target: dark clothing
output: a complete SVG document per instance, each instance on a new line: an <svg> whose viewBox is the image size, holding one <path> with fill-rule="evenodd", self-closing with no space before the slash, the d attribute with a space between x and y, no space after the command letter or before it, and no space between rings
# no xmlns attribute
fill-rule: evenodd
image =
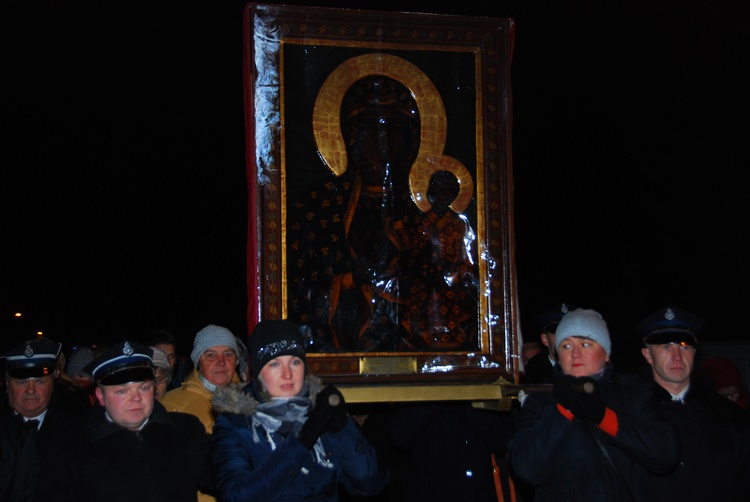
<svg viewBox="0 0 750 502"><path fill-rule="evenodd" d="M40 477L39 500L109 502L156 501L196 501L198 489L209 493L213 492L209 458L209 437L200 421L192 415L167 411L159 402L155 402L151 417L141 430L136 432L125 429L107 419L103 406L93 410L87 422L56 442L42 464L42 473Z"/></svg>
<svg viewBox="0 0 750 502"><path fill-rule="evenodd" d="M404 451L406 458L402 469L397 473L406 493L406 501L435 501L446 500L468 502L498 502L492 473L491 456L493 452L500 460L507 454L507 443L514 427L511 413L473 408L470 403L451 404L425 404L407 405L396 412L390 422L390 436L395 447Z"/></svg>
<svg viewBox="0 0 750 502"><path fill-rule="evenodd" d="M669 393L656 384L660 406L676 425L681 446L680 461L677 470L666 475L648 477L653 500L673 500L681 502L713 501L730 502L747 500L750 493L750 419L738 406L717 393L712 383L695 369L684 403L673 401Z"/></svg>
<svg viewBox="0 0 750 502"><path fill-rule="evenodd" d="M67 408L52 399L44 419L36 432L31 432L24 422L23 418L12 410L6 398L0 408L0 502L16 502L33 500L39 477L39 461L47 455L53 441L56 437L65 435L85 420L85 414L76 408ZM8 395L4 386L0 391L4 395ZM53 398L57 391L57 387L53 392Z"/></svg>
<svg viewBox="0 0 750 502"><path fill-rule="evenodd" d="M519 477L535 487L534 501L538 502L581 501L602 502L606 501L641 502L649 500L645 491L646 471L666 472L676 467L678 448L674 427L659 409L651 386L633 375L613 374L609 364L599 381L608 414L600 427L587 420L576 417L568 418L559 409L555 397L551 394L533 393L525 398L518 416L517 430L509 442L511 466ZM556 379L564 376L556 367Z"/></svg>
<svg viewBox="0 0 750 502"><path fill-rule="evenodd" d="M358 496L372 496L383 490L387 482L387 469L378 462L376 452L352 417L347 415L344 428L337 432L324 432L311 451L296 437L307 416L294 414L303 420L286 420L292 413L276 416L270 420L264 419L261 404L271 402L262 396L254 382L243 390L236 384L217 389L212 400L213 409L218 413L212 435L212 459L221 501L292 501L313 500L321 502L339 500L339 484L351 494ZM308 378L309 393L290 400L273 400L283 406L285 402L305 402L307 407L321 389L320 380Z"/></svg>
<svg viewBox="0 0 750 502"><path fill-rule="evenodd" d="M522 379L522 383L537 384L549 384L554 382L554 368L549 359L549 353L547 350L543 350L530 358L526 362Z"/></svg>
<svg viewBox="0 0 750 502"><path fill-rule="evenodd" d="M192 361L188 358L184 356L179 356L172 371L172 376L167 388L167 390L170 390L181 387L181 385L188 377L192 373L193 367Z"/></svg>

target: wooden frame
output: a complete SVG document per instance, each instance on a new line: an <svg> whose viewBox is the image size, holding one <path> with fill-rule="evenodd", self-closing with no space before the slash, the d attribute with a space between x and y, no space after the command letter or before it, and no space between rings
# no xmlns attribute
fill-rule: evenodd
<svg viewBox="0 0 750 502"><path fill-rule="evenodd" d="M502 19L250 4L246 12L246 93L249 199L248 277L248 326L266 318L289 318L300 324L309 340L308 369L313 373L341 383L407 383L516 381L518 372L517 310L512 200L510 65L514 20ZM387 136L373 134L377 119L391 127ZM438 279L451 278L447 288L423 270L439 269ZM390 181L372 184L375 171ZM439 185L435 171L453 181ZM387 151L388 163L375 161Z"/></svg>

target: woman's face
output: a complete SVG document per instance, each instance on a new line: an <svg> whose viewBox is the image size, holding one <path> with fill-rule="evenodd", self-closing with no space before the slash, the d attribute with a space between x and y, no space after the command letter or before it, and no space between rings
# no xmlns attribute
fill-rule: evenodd
<svg viewBox="0 0 750 502"><path fill-rule="evenodd" d="M266 363L260 372L259 376L265 388L271 397L293 397L299 394L303 386L305 373L305 364L299 357L291 355L284 355L273 359Z"/></svg>
<svg viewBox="0 0 750 502"><path fill-rule="evenodd" d="M168 378L167 372L164 368L158 367L160 368L155 368L155 399L160 399L164 394L167 391L167 387L169 383Z"/></svg>
<svg viewBox="0 0 750 502"><path fill-rule="evenodd" d="M576 377L582 377L594 375L602 370L610 359L609 356L598 342L588 338L571 336L563 340L557 348L558 361L564 373Z"/></svg>

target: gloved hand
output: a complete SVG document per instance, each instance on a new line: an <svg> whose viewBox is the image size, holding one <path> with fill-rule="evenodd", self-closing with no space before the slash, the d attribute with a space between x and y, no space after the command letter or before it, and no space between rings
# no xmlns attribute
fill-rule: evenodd
<svg viewBox="0 0 750 502"><path fill-rule="evenodd" d="M315 403L308 416L307 420L300 430L299 439L302 444L308 449L312 449L321 434L331 429L332 425L339 425L341 418L333 418L340 414L339 408L343 408L345 413L345 406L343 402L343 397L335 387L331 386L327 386L322 391L317 394ZM339 429L343 427L342 423Z"/></svg>
<svg viewBox="0 0 750 502"><path fill-rule="evenodd" d="M577 394L578 408L581 415L595 424L600 424L605 416L606 408L602 395L601 388L597 380L589 377L583 377L578 379L577 387L581 389Z"/></svg>
<svg viewBox="0 0 750 502"><path fill-rule="evenodd" d="M553 395L561 406L567 409L575 415L579 415L580 411L577 405L577 399L575 385L577 378L568 375L564 375L557 379L556 379L553 385Z"/></svg>
<svg viewBox="0 0 750 502"><path fill-rule="evenodd" d="M328 430L332 433L336 433L343 429L347 421L347 416L346 405L344 397L336 387L328 386L320 392L321 394L325 393L329 405L333 406L333 415L329 423Z"/></svg>
<svg viewBox="0 0 750 502"><path fill-rule="evenodd" d="M580 418L585 418L596 424L600 424L604 417L606 409L598 381L590 377L574 377L566 375L554 382L553 389L553 393L559 404L567 409L574 415Z"/></svg>

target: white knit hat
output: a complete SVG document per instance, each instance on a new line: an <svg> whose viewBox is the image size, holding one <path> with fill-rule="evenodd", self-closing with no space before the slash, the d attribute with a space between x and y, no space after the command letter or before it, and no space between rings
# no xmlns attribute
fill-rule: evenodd
<svg viewBox="0 0 750 502"><path fill-rule="evenodd" d="M200 358L207 349L217 346L228 346L232 348L239 358L239 351L235 337L231 331L224 327L210 324L199 331L196 335L194 342L193 349L191 353L191 360L197 369Z"/></svg>
<svg viewBox="0 0 750 502"><path fill-rule="evenodd" d="M155 368L161 368L168 369L170 368L167 355L162 349L156 346L149 346L153 351L153 357L152 355L153 364Z"/></svg>
<svg viewBox="0 0 750 502"><path fill-rule="evenodd" d="M589 338L600 344L608 355L611 353L611 341L607 325L600 313L591 309L585 309L579 308L568 313L563 316L556 330L556 344L558 349L563 340L571 336Z"/></svg>

